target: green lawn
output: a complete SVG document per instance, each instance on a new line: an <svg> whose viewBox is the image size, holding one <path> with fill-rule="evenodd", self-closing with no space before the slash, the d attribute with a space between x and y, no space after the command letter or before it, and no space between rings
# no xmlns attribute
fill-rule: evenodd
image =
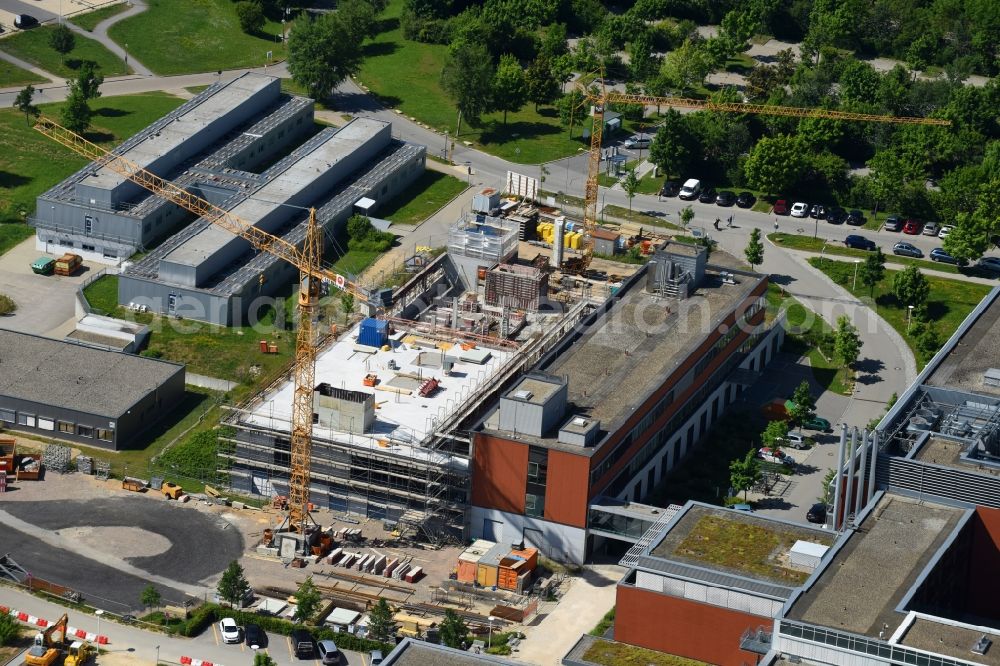
<svg viewBox="0 0 1000 666"><path fill-rule="evenodd" d="M98 42L75 33L75 48L64 57L53 49L49 44L50 35L55 30L55 26L45 26L16 34L0 42L0 50L15 56L59 77L70 78L74 77L81 62L87 60L97 63L105 77L123 75L132 72L123 61Z"/></svg>
<svg viewBox="0 0 1000 666"><path fill-rule="evenodd" d="M777 245L791 249L843 256L865 258L871 253L867 251L848 247L839 242L827 241L821 238L783 233L770 233L767 237ZM915 266L936 271L959 274L959 268L953 265L889 254L885 254L887 262Z"/></svg>
<svg viewBox="0 0 1000 666"><path fill-rule="evenodd" d="M85 161L69 150L31 129L23 115L13 109L2 109L0 113L0 253L33 233L32 229L23 224L23 220L34 211L37 196L84 165ZM160 92L118 97L102 97L90 102L94 113L91 130L87 134L89 139L109 149L154 120L180 105L184 101L174 96ZM43 113L58 118L61 103L40 106Z"/></svg>
<svg viewBox="0 0 1000 666"><path fill-rule="evenodd" d="M355 276L361 273L379 257L381 253L364 250L348 250L331 266L331 270L340 273L346 273Z"/></svg>
<svg viewBox="0 0 1000 666"><path fill-rule="evenodd" d="M46 80L29 71L16 66L4 60L0 60L0 87L6 87L25 86L29 84L40 83L46 82Z"/></svg>
<svg viewBox="0 0 1000 666"><path fill-rule="evenodd" d="M456 132L457 111L440 86L440 76L448 47L404 40L398 22L404 0L391 0L382 17L383 32L365 46L366 58L357 80L381 98L384 103L441 131ZM573 129L574 138L570 138L568 128L560 126L557 110L544 106L537 113L532 104L527 104L520 112L508 114L507 126L503 125L503 113L486 114L475 128L464 122L458 141L469 141L487 152L518 163L535 164L574 154L588 145L580 138L580 122ZM429 149L438 152L442 147L434 146Z"/></svg>
<svg viewBox="0 0 1000 666"><path fill-rule="evenodd" d="M930 293L926 304L927 316L934 326L942 343L948 339L966 317L990 290L989 286L934 276L926 276L930 286ZM915 341L907 329L907 304L900 303L892 293L892 280L897 271L887 270L884 278L874 288L874 305L878 313L901 335L917 356L919 365L923 365L929 358L921 358L916 349ZM854 263L837 261L818 257L809 259L809 263L825 273L828 277L859 298L868 300L869 294L868 288L859 283L854 289Z"/></svg>
<svg viewBox="0 0 1000 666"><path fill-rule="evenodd" d="M628 208L615 205L606 205L603 210L604 212L603 217L614 218L646 226L655 226L675 230L681 230L682 226L666 221L666 218L652 216L637 210L634 204L631 213Z"/></svg>
<svg viewBox="0 0 1000 666"><path fill-rule="evenodd" d="M389 220L397 224L414 225L423 221L467 188L467 182L455 177L437 171L427 170L406 189L394 197L383 209L379 210L379 217Z"/></svg>
<svg viewBox="0 0 1000 666"><path fill-rule="evenodd" d="M91 33L97 25L103 21L111 17L119 14L129 9L129 5L125 2L117 3L103 8L73 16L70 20L72 23Z"/></svg>
<svg viewBox="0 0 1000 666"><path fill-rule="evenodd" d="M654 171L651 170L644 175L640 180L638 191L639 194L658 194L662 187L665 180L665 177L661 175L653 178Z"/></svg>
<svg viewBox="0 0 1000 666"><path fill-rule="evenodd" d="M280 60L286 57L286 47L280 40L282 28L280 22L268 21L260 35L247 35L240 30L235 10L236 4L230 0L150 0L148 10L114 25L108 33L119 45L128 44L130 53L157 74L168 75L263 66L267 52L271 50L273 59Z"/></svg>
<svg viewBox="0 0 1000 666"><path fill-rule="evenodd" d="M583 656L584 661L605 666L707 666L702 662L687 658L655 651L623 643L602 640L593 642Z"/></svg>

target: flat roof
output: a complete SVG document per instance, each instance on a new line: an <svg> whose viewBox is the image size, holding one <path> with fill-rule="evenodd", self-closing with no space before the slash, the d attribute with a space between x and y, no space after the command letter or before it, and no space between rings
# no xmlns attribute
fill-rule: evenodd
<svg viewBox="0 0 1000 666"><path fill-rule="evenodd" d="M967 330L963 331L955 346L943 357L924 383L930 385L961 390L995 396L1000 396L1000 386L992 386L984 383L983 378L987 370L1000 366L1000 303L996 303L997 288L985 297L990 300L989 304Z"/></svg>
<svg viewBox="0 0 1000 666"><path fill-rule="evenodd" d="M442 645L412 640L407 638L396 647L383 661L383 666L475 666L479 664L496 664L513 666L516 662L496 656L483 653L477 654L452 648Z"/></svg>
<svg viewBox="0 0 1000 666"><path fill-rule="evenodd" d="M504 394L504 398L523 400L528 403L540 405L544 403L561 388L561 384L554 381L549 381L543 378L535 377L531 375L526 375L512 388Z"/></svg>
<svg viewBox="0 0 1000 666"><path fill-rule="evenodd" d="M147 167L158 159L176 149L195 134L272 83L275 77L249 72L214 90L209 89L203 99L195 98L197 104L148 137L120 154L143 167ZM125 182L126 178L107 167L102 167L96 174L80 182L86 185L110 190Z"/></svg>
<svg viewBox="0 0 1000 666"><path fill-rule="evenodd" d="M383 130L389 123L366 118L357 118L338 130L329 132L329 136L305 154L301 155L284 170L231 209L230 213L242 219L255 224L308 188L310 184ZM194 266L203 262L235 239L235 235L219 226L211 225L206 227L164 257L165 262ZM295 211L289 218L300 216L301 211Z"/></svg>
<svg viewBox="0 0 1000 666"><path fill-rule="evenodd" d="M898 644L990 666L1000 666L1000 631L983 627L976 627L947 620L937 622L935 617L917 616L898 642ZM984 655L973 653L971 649L983 635L992 640L992 644Z"/></svg>
<svg viewBox="0 0 1000 666"><path fill-rule="evenodd" d="M184 365L119 352L102 350L83 345L0 329L0 395L45 405L117 419L144 396L155 390L179 371L183 372Z"/></svg>
<svg viewBox="0 0 1000 666"><path fill-rule="evenodd" d="M787 615L791 619L877 638L884 625L888 625L887 636L905 617L895 610L935 554L966 515L968 510L886 493L826 565L813 585L799 597Z"/></svg>
<svg viewBox="0 0 1000 666"><path fill-rule="evenodd" d="M316 360L315 384L326 382L331 386L375 395L375 423L369 433L349 434L320 423L313 426L314 437L327 440L349 441L351 445L443 464L451 462L467 465L467 461L458 461L447 454L416 446L427 436L433 434L434 426L465 406L465 398L481 386L489 385L495 373L500 371L514 356L514 351L490 348L491 359L483 365L457 360L457 354L461 352L458 342L437 342L420 334L396 336L391 341L391 351L361 351L356 342L359 324L319 353ZM281 432L289 432L294 384L287 381L258 397L249 414L240 416L241 421ZM440 379L440 388L428 397L420 397L416 391L422 381L431 378ZM442 353L454 363L450 376L444 376L440 362ZM378 384L374 389L362 383L368 373L377 374ZM394 362L398 369L390 371L389 362Z"/></svg>
<svg viewBox="0 0 1000 666"><path fill-rule="evenodd" d="M802 541L829 546L833 544L836 535L823 530L776 520L723 508L693 503L649 551L649 557L673 560L724 573L789 587L801 585L813 571L793 566L788 562L788 555L797 542Z"/></svg>

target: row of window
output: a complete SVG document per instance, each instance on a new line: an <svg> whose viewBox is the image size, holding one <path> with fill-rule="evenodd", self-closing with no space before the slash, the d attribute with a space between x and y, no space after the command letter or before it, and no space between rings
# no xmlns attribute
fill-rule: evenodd
<svg viewBox="0 0 1000 666"><path fill-rule="evenodd" d="M964 666L975 662L955 659L940 655L932 654L874 639L825 628L787 621L781 621L779 625L780 635L807 640L863 654L875 656L895 664L908 664L914 666Z"/></svg>
<svg viewBox="0 0 1000 666"><path fill-rule="evenodd" d="M113 430L101 428L59 420L22 412L17 412L7 409L0 409L0 422L4 422L32 428L89 438L95 438L109 442L113 442Z"/></svg>

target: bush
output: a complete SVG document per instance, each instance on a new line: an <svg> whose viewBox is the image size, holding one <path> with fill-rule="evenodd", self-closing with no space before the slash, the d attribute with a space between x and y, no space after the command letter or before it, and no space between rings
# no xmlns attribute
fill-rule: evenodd
<svg viewBox="0 0 1000 666"><path fill-rule="evenodd" d="M12 298L3 294L0 294L0 316L11 314L17 310L17 305Z"/></svg>
<svg viewBox="0 0 1000 666"><path fill-rule="evenodd" d="M15 618L8 614L0 614L0 646L11 644L20 635L20 628L19 624Z"/></svg>

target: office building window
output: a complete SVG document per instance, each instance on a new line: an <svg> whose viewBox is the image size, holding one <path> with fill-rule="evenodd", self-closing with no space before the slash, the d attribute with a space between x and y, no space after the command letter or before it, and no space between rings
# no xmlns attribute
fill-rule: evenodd
<svg viewBox="0 0 1000 666"><path fill-rule="evenodd" d="M15 423L15 412L12 410L4 409L0 409L0 421L10 423Z"/></svg>
<svg viewBox="0 0 1000 666"><path fill-rule="evenodd" d="M98 428L96 431L98 439L109 442L113 440L113 431L109 429L104 429Z"/></svg>
<svg viewBox="0 0 1000 666"><path fill-rule="evenodd" d="M93 437L93 428L89 426L81 425L77 425L77 435L90 438Z"/></svg>
<svg viewBox="0 0 1000 666"><path fill-rule="evenodd" d="M17 424L30 427L35 427L35 419L34 415L23 413L18 413L17 418Z"/></svg>
<svg viewBox="0 0 1000 666"><path fill-rule="evenodd" d="M71 434L75 433L75 425L74 423L59 421L58 424L58 428L59 432Z"/></svg>
<svg viewBox="0 0 1000 666"><path fill-rule="evenodd" d="M525 510L525 514L529 516L538 517L542 517L544 513L544 498L530 493L526 493Z"/></svg>

